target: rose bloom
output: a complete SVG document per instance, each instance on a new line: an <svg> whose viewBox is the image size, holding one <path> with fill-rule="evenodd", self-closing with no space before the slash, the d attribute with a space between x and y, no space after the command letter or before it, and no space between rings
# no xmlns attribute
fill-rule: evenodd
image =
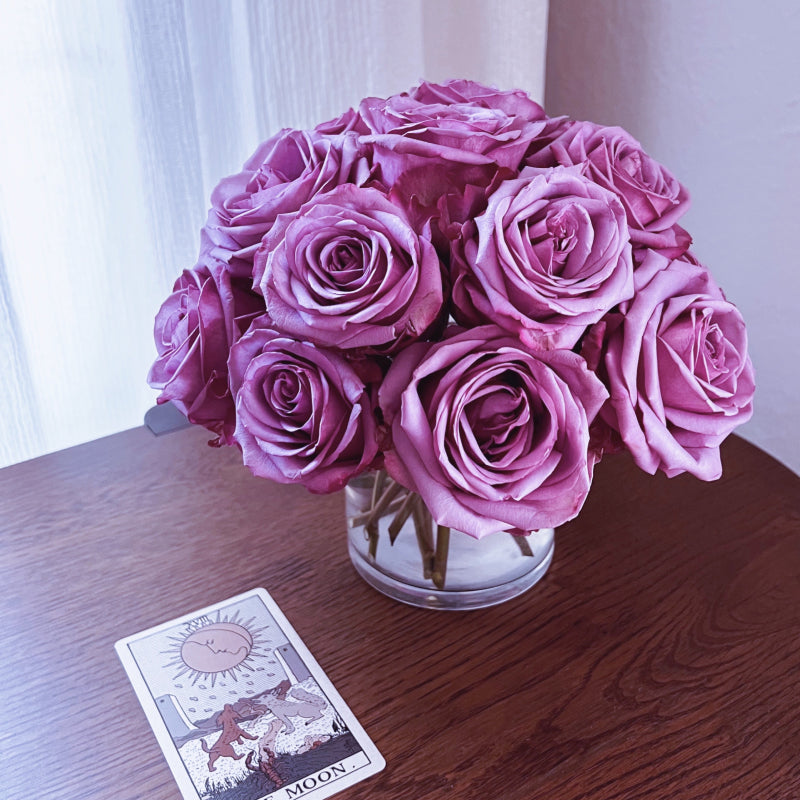
<svg viewBox="0 0 800 800"><path fill-rule="evenodd" d="M254 322L250 329L232 348L230 356L231 385L236 401L236 423L235 438L242 450L244 462L256 476L268 478L281 483L300 483L316 494L340 490L347 481L370 466L378 451L373 404L363 382L340 353L293 339L271 328L269 318L263 317Z"/></svg>
<svg viewBox="0 0 800 800"><path fill-rule="evenodd" d="M517 169L530 142L546 124L543 109L520 92L503 92L468 81L453 81L440 85L424 83L411 92L394 95L386 99L373 97L365 98L359 106L358 113L371 134L364 139L374 145L374 161L381 167L385 184L393 185L400 175L415 167L423 167L433 162L456 164L464 167L489 165Z"/></svg>
<svg viewBox="0 0 800 800"><path fill-rule="evenodd" d="M532 140L547 122L543 110L522 92L502 92L475 82L459 80L438 84L423 82L409 92L382 98L367 98L358 106L363 125L370 131L360 140L371 145L374 174L397 201L406 208L412 226L419 232L430 230L429 235L445 257L449 248L448 226L451 222L464 223L466 216L451 216L456 207L451 203L447 213L442 207L448 200L471 191L470 187L488 187L500 168L510 176L518 167Z"/></svg>
<svg viewBox="0 0 800 800"><path fill-rule="evenodd" d="M298 338L341 349L380 346L421 335L436 319L443 305L441 265L431 242L413 231L402 209L377 190L344 185L311 200L294 216L281 216L260 247L254 261L254 281L259 282L270 315L278 328Z"/></svg>
<svg viewBox="0 0 800 800"><path fill-rule="evenodd" d="M639 143L624 129L617 127L604 127L591 122L572 122L561 126L560 135L546 147L525 159L528 165L540 167L580 165L588 177L599 185L616 193L625 207L633 243L658 248L672 247L678 253L687 250L691 242L687 232L676 226L676 222L689 208L689 196L687 191L666 168L646 154Z"/></svg>
<svg viewBox="0 0 800 800"><path fill-rule="evenodd" d="M486 211L476 218L474 229L466 225L461 239L454 244L452 263L454 317L464 325L491 321L522 337L527 344L572 348L588 325L600 319L610 308L633 295L632 265L625 211L616 195L588 180L575 169L557 168L550 170L525 170L519 179L505 181L490 195Z"/></svg>
<svg viewBox="0 0 800 800"><path fill-rule="evenodd" d="M607 397L606 389L576 353L564 350L534 352L499 327L490 325L467 330L451 329L446 339L436 343L415 343L397 355L381 387L378 399L391 435L391 446L385 453L385 468L396 481L420 494L437 522L478 537L500 531L523 533L560 524L577 515L589 491L594 458L589 452L589 425Z"/></svg>
<svg viewBox="0 0 800 800"><path fill-rule="evenodd" d="M719 444L737 426L751 418L754 389L754 371L747 353L747 331L738 309L724 298L705 268L686 259L671 260L653 250L646 255L635 273L636 293L633 299L600 323L588 342L601 340L598 373L609 388L611 397L601 413L602 421L616 431L640 468L652 474L659 469L670 477L686 471L706 481L721 477Z"/></svg>
<svg viewBox="0 0 800 800"><path fill-rule="evenodd" d="M368 171L356 133L347 133L337 136L327 136L314 131L284 129L261 145L245 164L242 172L223 179L212 192L209 215L201 234L201 252L225 262L234 274L247 276L251 274L253 256L263 237L271 228L279 214L295 212L314 195L328 191L343 182L367 180ZM334 130L338 121L331 121ZM351 121L345 118L343 126Z"/></svg>
<svg viewBox="0 0 800 800"><path fill-rule="evenodd" d="M249 289L250 281L231 276L221 264L210 262L185 270L175 283L171 294L162 305L155 319L155 338L158 356L149 373L148 383L161 391L158 402L172 401L192 423L201 425L218 434L220 444L231 444L235 423L234 403L229 390L227 361L230 348L256 315L264 313L263 299Z"/></svg>
<svg viewBox="0 0 800 800"><path fill-rule="evenodd" d="M474 81L459 79L454 79L439 84L423 81L407 93L410 98L426 105L461 105L466 104L489 109L497 109L512 117L533 121L544 120L546 115L542 107L521 90L500 90Z"/></svg>

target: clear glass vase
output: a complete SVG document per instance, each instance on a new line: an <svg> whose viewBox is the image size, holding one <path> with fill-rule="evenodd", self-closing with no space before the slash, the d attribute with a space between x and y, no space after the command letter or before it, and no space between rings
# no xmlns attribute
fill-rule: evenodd
<svg viewBox="0 0 800 800"><path fill-rule="evenodd" d="M502 533L492 534L479 540L467 534L437 525L419 496L395 483L382 471L360 475L349 482L345 490L349 556L356 570L375 589L396 600L419 607L452 610L476 609L497 604L517 596L531 587L544 575L552 560L554 541L554 528L542 529L523 536Z"/></svg>

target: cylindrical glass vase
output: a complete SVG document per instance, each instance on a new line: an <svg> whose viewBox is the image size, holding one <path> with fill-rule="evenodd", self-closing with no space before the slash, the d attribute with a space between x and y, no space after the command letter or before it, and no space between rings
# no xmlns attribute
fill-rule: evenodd
<svg viewBox="0 0 800 800"><path fill-rule="evenodd" d="M419 607L450 610L465 610L486 607L509 600L530 588L544 575L552 560L554 540L554 528L542 529L523 536L506 533L491 534L479 540L465 533L437 525L419 496L395 483L382 471L360 475L349 482L345 490L349 554L356 571L375 589L396 600Z"/></svg>

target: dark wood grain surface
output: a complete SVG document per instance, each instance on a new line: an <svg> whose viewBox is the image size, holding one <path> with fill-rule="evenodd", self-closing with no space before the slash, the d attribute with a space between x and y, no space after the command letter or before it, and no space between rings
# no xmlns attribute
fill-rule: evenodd
<svg viewBox="0 0 800 800"><path fill-rule="evenodd" d="M557 531L555 560L542 582L520 598L495 608L458 614L412 609L382 597L359 579L347 560L341 495L322 496L252 478L233 449L208 449L206 432L194 428L156 438L142 427L0 471L0 583L3 599L0 717L0 798L178 799L179 793L112 646L117 639L259 585L270 591L387 759L384 772L338 795L344 798L614 800L625 798L693 800L800 799L800 478L754 447L733 436L723 447L724 479L712 484L644 475L624 455L609 459L599 466L592 493L579 519Z"/></svg>

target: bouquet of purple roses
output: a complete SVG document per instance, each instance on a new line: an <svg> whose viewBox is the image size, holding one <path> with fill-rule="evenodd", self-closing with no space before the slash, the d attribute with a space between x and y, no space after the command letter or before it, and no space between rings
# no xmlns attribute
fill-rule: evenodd
<svg viewBox="0 0 800 800"><path fill-rule="evenodd" d="M426 83L386 99L374 97L312 130L284 129L258 147L239 173L222 180L213 193L196 266L183 272L156 318L157 357L148 380L194 422L214 432L217 444L237 444L254 475L304 485L314 492L334 492L363 471L384 469L395 482L420 496L437 523L480 537L500 530L518 533L559 525L577 515L589 491L595 464L605 454L627 449L641 469L713 480L721 475L719 443L751 415L754 379L742 317L690 251L691 236L677 224L689 204L686 189L623 129L547 115L525 94L458 79L441 84Z"/></svg>

